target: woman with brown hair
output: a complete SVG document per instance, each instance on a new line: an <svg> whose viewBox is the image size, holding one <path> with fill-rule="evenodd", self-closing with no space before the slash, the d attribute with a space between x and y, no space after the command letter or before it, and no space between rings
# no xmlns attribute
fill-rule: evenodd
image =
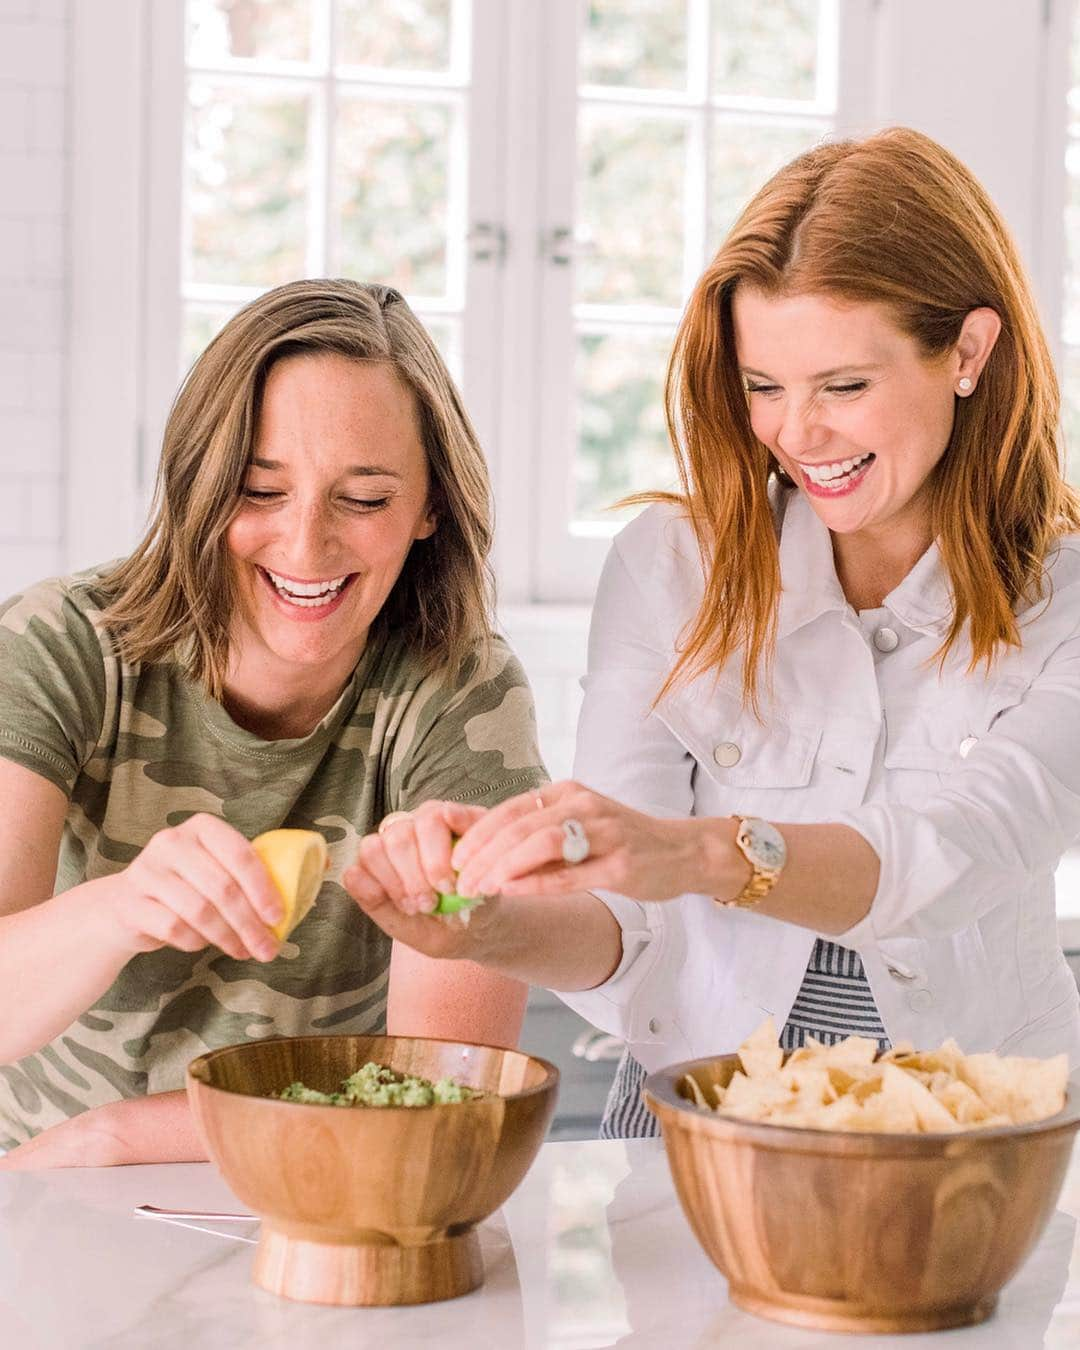
<svg viewBox="0 0 1080 1350"><path fill-rule="evenodd" d="M447 800L491 805L547 781L536 750L530 694L519 664L492 628L490 493L483 456L442 359L401 296L387 287L318 279L267 292L231 320L194 365L167 420L153 524L133 555L117 564L34 586L0 608L0 1143L6 1168L194 1159L202 1152L181 1092L186 1062L209 1047L278 1034L379 1030L516 1044L526 992L518 982L467 963L438 967L391 941L355 907L339 884L363 834L377 826L395 835L395 815L415 810L435 842L427 864L452 889ZM278 827L318 830L328 845L330 868L316 905L283 944L269 930L283 916L280 900L249 839Z"/></svg>
<svg viewBox="0 0 1080 1350"><path fill-rule="evenodd" d="M952 1034L965 1049L1080 1056L1079 997L1056 936L1053 871L1080 828L1080 501L1061 474L1058 385L1016 249L987 193L950 153L917 132L894 128L863 140L822 145L780 170L751 201L693 292L675 344L666 397L683 493L661 495L616 539L596 597L574 781L475 815L454 856L460 889L493 896L466 933L446 932L383 883L380 841L366 840L346 884L386 931L432 955L465 956L559 990L570 1004L628 1045L609 1103L605 1133L653 1133L638 1093L644 1071L683 1058L732 1049L770 1014L786 1047L853 1034L929 1046Z"/></svg>

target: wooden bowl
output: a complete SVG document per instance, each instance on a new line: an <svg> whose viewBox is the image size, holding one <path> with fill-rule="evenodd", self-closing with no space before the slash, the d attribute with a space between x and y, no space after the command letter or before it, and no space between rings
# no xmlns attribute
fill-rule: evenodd
<svg viewBox="0 0 1080 1350"><path fill-rule="evenodd" d="M1051 1216L1063 1182L1080 1113L1077 1090L1071 1086L1063 1112L1031 1125L949 1134L869 1134L793 1128L708 1114L696 1107L677 1085L689 1073L703 1090L728 1083L739 1062L729 1055L679 1063L647 1077L644 1101L659 1120L675 1188L694 1233L712 1261L728 1279L730 1299L748 1311L780 1321L829 1330L885 1333L922 1331L978 1323L993 1312L1000 1289L1019 1268Z"/></svg>
<svg viewBox="0 0 1080 1350"><path fill-rule="evenodd" d="M429 1039L346 1035L282 1038L231 1046L198 1057L188 1066L187 1089L192 1109L209 1154L238 1198L263 1220L252 1277L260 1287L296 1300L345 1305L397 1305L458 1297L482 1284L483 1274L476 1224L496 1210L522 1181L544 1138L556 1101L558 1072L549 1062L515 1051ZM433 1080L446 1076L494 1095L464 1103L426 1107L350 1108L273 1100L269 1095L298 1080L327 1092L368 1061Z"/></svg>

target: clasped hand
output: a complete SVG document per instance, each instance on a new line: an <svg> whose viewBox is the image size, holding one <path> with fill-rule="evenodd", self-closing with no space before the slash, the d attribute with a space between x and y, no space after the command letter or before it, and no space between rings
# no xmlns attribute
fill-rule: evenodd
<svg viewBox="0 0 1080 1350"><path fill-rule="evenodd" d="M739 869L747 867L713 820L660 818L637 811L571 780L517 796L491 809L448 802L429 802L414 812L388 819L381 832L363 838L356 863L345 873L344 884L365 911L391 935L433 956L470 956L482 952L485 935L495 921L499 898L528 895L549 896L606 888L639 900L663 901L696 889L725 894L712 888L718 882L734 894L742 883ZM452 891L486 898L488 903L474 911L469 928L431 918L438 892ZM589 854L582 862L568 865L563 856L566 820L578 821L588 841Z"/></svg>

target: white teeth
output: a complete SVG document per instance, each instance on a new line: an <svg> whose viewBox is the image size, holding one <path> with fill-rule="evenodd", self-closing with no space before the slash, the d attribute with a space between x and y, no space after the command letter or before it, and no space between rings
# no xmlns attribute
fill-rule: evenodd
<svg viewBox="0 0 1080 1350"><path fill-rule="evenodd" d="M819 483L827 483L852 472L856 468L861 466L870 456L869 451L867 454L851 459L816 466L802 465L803 471L812 482Z"/></svg>
<svg viewBox="0 0 1080 1350"><path fill-rule="evenodd" d="M323 597L332 598L329 593L337 591L347 578L348 574L332 580L309 583L304 583L286 579L266 569L268 574L279 592L289 599L294 600L300 597L308 598Z"/></svg>

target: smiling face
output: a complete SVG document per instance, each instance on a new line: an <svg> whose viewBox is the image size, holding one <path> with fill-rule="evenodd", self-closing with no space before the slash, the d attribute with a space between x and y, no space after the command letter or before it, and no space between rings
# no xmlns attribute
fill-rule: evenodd
<svg viewBox="0 0 1080 1350"><path fill-rule="evenodd" d="M815 294L773 298L740 285L732 302L738 361L748 392L751 423L756 436L768 447L835 536L905 531L925 547L931 542L926 484L948 445L953 423L957 382L966 367L960 348L933 362L925 358L915 340L897 327L885 307L872 303L844 304Z"/></svg>
<svg viewBox="0 0 1080 1350"><path fill-rule="evenodd" d="M226 532L241 602L232 626L227 693L248 707L278 703L301 690L305 701L333 702L363 651L369 629L397 580L413 542L430 536L437 526L429 501L429 477L414 395L390 364L356 362L334 353L290 357L273 365L266 380L255 441L239 507Z"/></svg>

